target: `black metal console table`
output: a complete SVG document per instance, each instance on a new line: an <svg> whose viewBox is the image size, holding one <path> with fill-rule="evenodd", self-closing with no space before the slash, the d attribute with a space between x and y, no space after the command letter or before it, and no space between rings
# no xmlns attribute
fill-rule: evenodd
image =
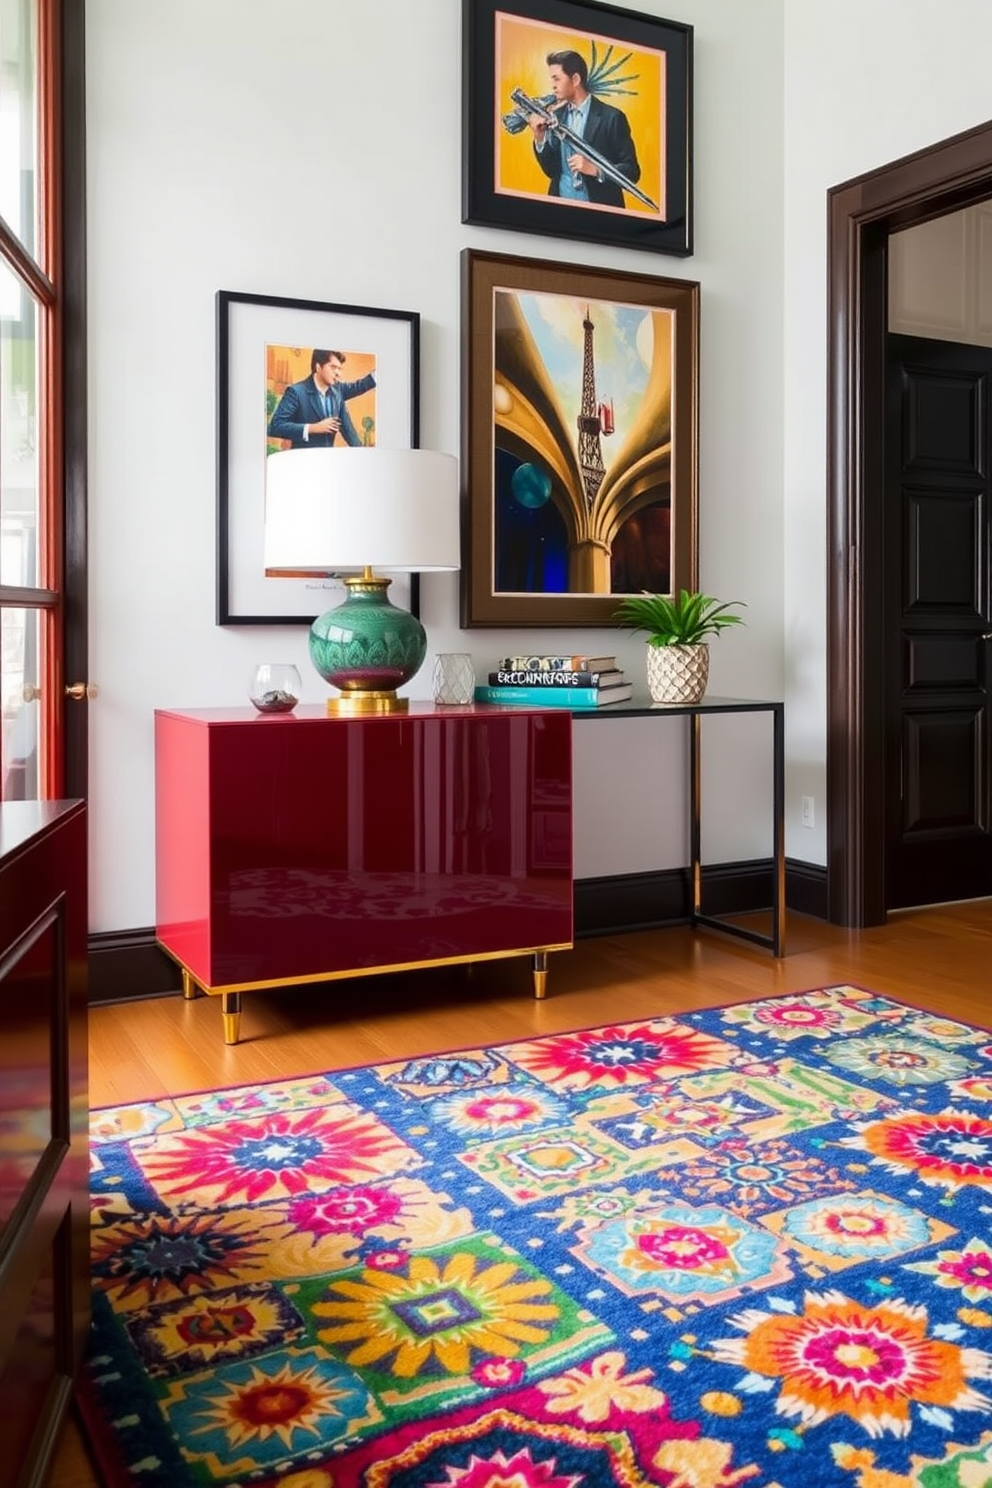
<svg viewBox="0 0 992 1488"><path fill-rule="evenodd" d="M770 949L777 958L785 955L785 862L784 705L782 701L742 699L706 696L697 704L662 704L633 700L598 708L573 709L574 719L615 719L620 716L660 717L683 716L690 720L690 820L691 924L715 928ZM701 817L701 730L703 718L710 714L767 713L771 715L773 728L773 851L772 934L767 935L702 912Z"/></svg>

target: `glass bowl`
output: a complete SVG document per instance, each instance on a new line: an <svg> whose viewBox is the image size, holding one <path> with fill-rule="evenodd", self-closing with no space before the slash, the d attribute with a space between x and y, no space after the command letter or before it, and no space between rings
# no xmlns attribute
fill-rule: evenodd
<svg viewBox="0 0 992 1488"><path fill-rule="evenodd" d="M288 713L293 710L299 701L302 692L300 673L295 665L282 663L265 663L255 666L249 684L249 695L253 704L261 713L270 714Z"/></svg>

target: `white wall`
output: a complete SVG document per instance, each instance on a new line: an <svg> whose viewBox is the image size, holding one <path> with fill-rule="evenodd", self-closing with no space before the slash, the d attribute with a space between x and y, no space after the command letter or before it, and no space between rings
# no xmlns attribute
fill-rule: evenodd
<svg viewBox="0 0 992 1488"><path fill-rule="evenodd" d="M784 233L784 139L795 176L794 142L785 128L783 38L805 60L807 32L783 21L783 0L642 0L640 10L692 22L695 44L695 256L685 260L461 225L460 0L332 0L298 13L272 0L87 0L91 675L101 688L91 713L91 929L121 929L154 923L152 714L156 707L242 703L251 666L258 659L296 660L311 702L323 694L307 658L305 627L215 627L215 295L219 289L415 310L422 314L421 443L459 451L459 253L463 246L701 281L700 581L707 592L746 601L748 628L728 633L712 648L712 692L777 697L783 688L783 585L788 568L789 625L798 615L814 654L789 674L796 773L789 771L790 854L823 862L821 834L798 831L798 793L823 777L822 313L803 366L804 397L781 349L797 347L784 245L810 255L808 298L822 297L823 191L849 164L823 160L828 176L788 200L790 233ZM577 726L576 872L584 877L685 863L685 739L677 722L613 721ZM707 854L715 860L761 856L770 850L767 735L716 720L706 755ZM481 672L504 650L609 647L640 678L642 643L616 631L459 631L456 576L424 577L422 613L433 650L471 650ZM783 410L807 426L806 459L783 507ZM838 79L815 80L822 129ZM809 12L809 62L827 6L802 3ZM430 659L409 691L429 695ZM905 148L887 139L865 164Z"/></svg>
<svg viewBox="0 0 992 1488"><path fill-rule="evenodd" d="M785 7L784 200L784 601L788 791L792 812L803 793L825 801L826 717L826 193L832 187L984 122L992 115L988 60L992 46L992 6L985 0L789 0ZM791 834L789 850L809 861L826 861L800 851L799 834Z"/></svg>

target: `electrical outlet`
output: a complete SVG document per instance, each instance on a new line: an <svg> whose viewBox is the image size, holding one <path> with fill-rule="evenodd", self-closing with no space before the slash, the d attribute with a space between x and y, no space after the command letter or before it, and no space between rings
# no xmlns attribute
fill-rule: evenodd
<svg viewBox="0 0 992 1488"><path fill-rule="evenodd" d="M801 820L804 827L812 829L814 826L814 798L811 796L803 796L801 802Z"/></svg>

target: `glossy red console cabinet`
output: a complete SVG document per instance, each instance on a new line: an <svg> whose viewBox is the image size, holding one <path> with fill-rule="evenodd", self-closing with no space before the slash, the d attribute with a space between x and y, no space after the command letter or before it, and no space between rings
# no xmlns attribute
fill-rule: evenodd
<svg viewBox="0 0 992 1488"><path fill-rule="evenodd" d="M158 940L202 989L216 992L568 946L572 938L571 718L560 712L412 704L409 714L330 718L321 707L299 707L290 715L266 716L246 708L156 712L156 912Z"/></svg>

